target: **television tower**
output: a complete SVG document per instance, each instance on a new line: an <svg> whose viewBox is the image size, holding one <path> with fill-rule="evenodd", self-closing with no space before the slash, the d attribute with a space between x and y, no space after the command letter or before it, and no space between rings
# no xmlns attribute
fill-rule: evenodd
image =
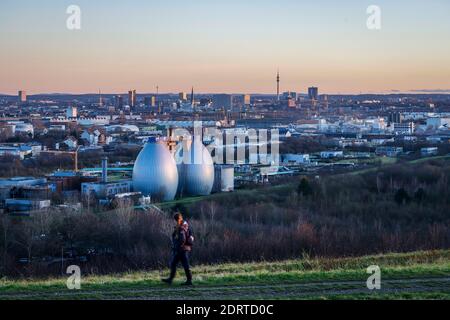
<svg viewBox="0 0 450 320"><path fill-rule="evenodd" d="M277 101L280 101L280 74L278 69L277 74Z"/></svg>

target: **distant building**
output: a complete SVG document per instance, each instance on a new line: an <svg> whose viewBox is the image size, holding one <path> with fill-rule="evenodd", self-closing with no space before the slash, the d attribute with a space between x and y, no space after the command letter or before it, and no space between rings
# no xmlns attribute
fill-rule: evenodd
<svg viewBox="0 0 450 320"><path fill-rule="evenodd" d="M137 90L130 90L128 93L128 102L130 107L135 107L137 102L136 91Z"/></svg>
<svg viewBox="0 0 450 320"><path fill-rule="evenodd" d="M29 135L34 136L34 127L32 124L23 122L24 121L11 121L13 122L8 122L8 124L14 125L14 134L17 135Z"/></svg>
<svg viewBox="0 0 450 320"><path fill-rule="evenodd" d="M77 119L77 121L78 125L83 126L92 126L96 125L100 126L109 125L110 119L110 117L104 116L95 116L97 117L86 118L82 117Z"/></svg>
<svg viewBox="0 0 450 320"><path fill-rule="evenodd" d="M428 156L433 156L438 154L438 148L436 147L427 147L425 148L421 148L421 155L425 157Z"/></svg>
<svg viewBox="0 0 450 320"><path fill-rule="evenodd" d="M249 94L245 94L243 97L245 107L246 106L252 105L251 104L251 96Z"/></svg>
<svg viewBox="0 0 450 320"><path fill-rule="evenodd" d="M297 106L296 99L290 97L290 98L287 99L287 107L290 108L296 108Z"/></svg>
<svg viewBox="0 0 450 320"><path fill-rule="evenodd" d="M68 149L76 149L78 145L78 142L76 138L72 136L71 136L67 138L62 142L65 144L70 148Z"/></svg>
<svg viewBox="0 0 450 320"><path fill-rule="evenodd" d="M339 158L343 158L344 154L343 155L343 151L324 151L320 153L320 157L323 159Z"/></svg>
<svg viewBox="0 0 450 320"><path fill-rule="evenodd" d="M199 104L200 102L200 106L205 106L209 107L211 105L212 101L210 98L201 98Z"/></svg>
<svg viewBox="0 0 450 320"><path fill-rule="evenodd" d="M394 123L394 133L400 135L410 135L414 133L415 127L414 123L412 122L408 122L406 123Z"/></svg>
<svg viewBox="0 0 450 320"><path fill-rule="evenodd" d="M66 116L68 119L73 118L77 118L78 116L77 107L75 106L70 106L67 108L66 115Z"/></svg>
<svg viewBox="0 0 450 320"><path fill-rule="evenodd" d="M449 142L450 142L450 137L445 137L447 138L440 136L428 136L430 137L426 137L426 141L430 143L441 143L445 140Z"/></svg>
<svg viewBox="0 0 450 320"><path fill-rule="evenodd" d="M277 100L279 103L280 99L280 73L278 69L277 74L276 80L277 84Z"/></svg>
<svg viewBox="0 0 450 320"><path fill-rule="evenodd" d="M121 180L123 181L107 182L101 182L81 183L81 189L82 195L86 197L93 196L98 199L103 199L112 198L116 195L131 192L132 186L132 180Z"/></svg>
<svg viewBox="0 0 450 320"><path fill-rule="evenodd" d="M91 146L103 145L107 145L111 143L113 141L112 137L101 130L93 128L89 128L84 131L81 136L81 139L85 140Z"/></svg>
<svg viewBox="0 0 450 320"><path fill-rule="evenodd" d="M310 163L310 155L308 154L285 154L281 156L281 158L282 162L286 164L306 164Z"/></svg>
<svg viewBox="0 0 450 320"><path fill-rule="evenodd" d="M432 117L434 118L428 118L427 121L427 127L435 130L442 129L450 129L450 118Z"/></svg>
<svg viewBox="0 0 450 320"><path fill-rule="evenodd" d="M319 89L316 87L311 87L309 88L308 89L308 98L311 100L317 101L318 99L319 93Z"/></svg>
<svg viewBox="0 0 450 320"><path fill-rule="evenodd" d="M230 109L232 108L232 95L226 94L217 94L213 96L213 104L215 108L219 108Z"/></svg>
<svg viewBox="0 0 450 320"><path fill-rule="evenodd" d="M4 188L5 187L11 187L9 188L17 187L42 185L46 183L47 183L47 179L43 178L25 177L16 177L12 178L0 179L0 187Z"/></svg>
<svg viewBox="0 0 450 320"><path fill-rule="evenodd" d="M188 97L187 98L187 93L185 92L180 92L179 95L179 100L184 102L187 101Z"/></svg>
<svg viewBox="0 0 450 320"><path fill-rule="evenodd" d="M234 166L232 165L215 165L214 167L215 171L215 175L213 188L212 191L213 193L222 192L230 192L234 191Z"/></svg>
<svg viewBox="0 0 450 320"><path fill-rule="evenodd" d="M377 147L375 151L376 155L380 156L395 157L396 157L403 153L403 149L402 147L384 146L380 146L382 147Z"/></svg>
<svg viewBox="0 0 450 320"><path fill-rule="evenodd" d="M190 100L190 103L192 108L194 108L195 102L194 87L192 87L190 97L189 96Z"/></svg>
<svg viewBox="0 0 450 320"><path fill-rule="evenodd" d="M291 98L292 99L297 100L298 96L297 93L289 91L285 92L284 92L282 96L283 100L287 100Z"/></svg>
<svg viewBox="0 0 450 320"><path fill-rule="evenodd" d="M115 105L118 108L123 108L123 97L119 95L118 95L114 97Z"/></svg>
<svg viewBox="0 0 450 320"><path fill-rule="evenodd" d="M25 152L22 151L19 147L1 146L0 147L0 156L11 156L20 158L22 161L25 157Z"/></svg>
<svg viewBox="0 0 450 320"><path fill-rule="evenodd" d="M144 100L144 104L146 107L150 107L155 108L156 106L156 97L154 96L150 96L152 97L145 97Z"/></svg>
<svg viewBox="0 0 450 320"><path fill-rule="evenodd" d="M5 199L5 209L12 214L16 214L29 215L33 211L37 211L45 209L51 206L51 200L44 200L22 199Z"/></svg>
<svg viewBox="0 0 450 320"><path fill-rule="evenodd" d="M62 132L66 131L66 125L62 124L58 125L50 125L48 129L48 131L58 132Z"/></svg>
<svg viewBox="0 0 450 320"><path fill-rule="evenodd" d="M138 127L135 125L130 125L124 124L126 125L113 125L106 127L106 131L109 133L139 133L139 127Z"/></svg>
<svg viewBox="0 0 450 320"><path fill-rule="evenodd" d="M403 115L399 112L394 112L389 114L388 121L390 124L393 123L402 123L403 121Z"/></svg>
<svg viewBox="0 0 450 320"><path fill-rule="evenodd" d="M27 101L27 96L26 91L18 91L18 103L21 104L26 103Z"/></svg>

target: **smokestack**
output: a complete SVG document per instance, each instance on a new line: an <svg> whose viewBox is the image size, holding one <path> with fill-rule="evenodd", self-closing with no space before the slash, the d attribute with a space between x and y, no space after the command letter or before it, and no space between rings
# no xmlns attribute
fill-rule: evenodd
<svg viewBox="0 0 450 320"><path fill-rule="evenodd" d="M170 152L174 155L176 151L176 148L177 144L174 138L174 129L171 127L170 126L167 130L167 145L169 149Z"/></svg>
<svg viewBox="0 0 450 320"><path fill-rule="evenodd" d="M104 157L106 158L102 158L102 183L107 183L108 181L108 158Z"/></svg>

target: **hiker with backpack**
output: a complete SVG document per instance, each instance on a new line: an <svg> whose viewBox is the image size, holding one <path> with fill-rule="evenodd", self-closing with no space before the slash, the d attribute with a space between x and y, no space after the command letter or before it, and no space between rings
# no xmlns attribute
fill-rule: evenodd
<svg viewBox="0 0 450 320"><path fill-rule="evenodd" d="M183 217L181 213L177 213L173 216L176 222L176 225L172 234L172 255L170 263L170 274L169 278L163 279L161 280L168 284L172 284L173 280L175 277L178 263L181 262L186 274L186 281L183 285L192 285L192 274L190 269L189 260L189 255L192 250L194 239L193 234L189 225L187 221L184 221Z"/></svg>

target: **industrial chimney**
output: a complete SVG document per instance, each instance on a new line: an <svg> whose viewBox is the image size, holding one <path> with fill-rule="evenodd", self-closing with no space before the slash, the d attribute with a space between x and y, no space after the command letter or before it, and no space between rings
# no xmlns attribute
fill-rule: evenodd
<svg viewBox="0 0 450 320"><path fill-rule="evenodd" d="M108 181L108 158L106 157L104 158L102 158L102 183L107 183Z"/></svg>

